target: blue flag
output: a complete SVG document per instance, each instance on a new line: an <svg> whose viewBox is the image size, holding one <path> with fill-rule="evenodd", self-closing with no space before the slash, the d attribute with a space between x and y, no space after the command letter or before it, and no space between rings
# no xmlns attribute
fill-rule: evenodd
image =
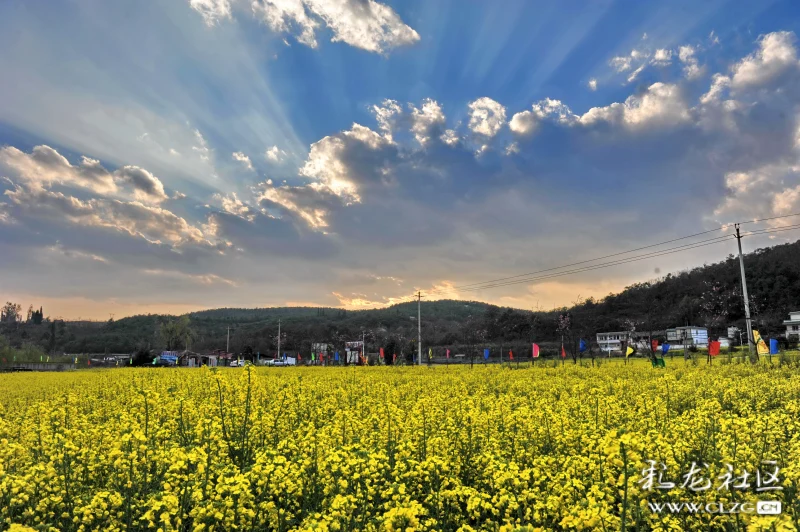
<svg viewBox="0 0 800 532"><path fill-rule="evenodd" d="M335 361L339 362L339 353L337 350L335 353Z"/></svg>
<svg viewBox="0 0 800 532"><path fill-rule="evenodd" d="M779 353L779 349L778 340L776 339L770 339L770 347L769 354L777 354Z"/></svg>
<svg viewBox="0 0 800 532"><path fill-rule="evenodd" d="M587 345L585 340L581 339L580 338L579 345L579 351L582 353L586 351L587 349Z"/></svg>
<svg viewBox="0 0 800 532"><path fill-rule="evenodd" d="M666 343L663 343L661 347L662 347L662 355L668 354L667 353L670 347L670 344Z"/></svg>
<svg viewBox="0 0 800 532"><path fill-rule="evenodd" d="M487 361L489 359L490 353L490 349L486 348L484 350L484 357Z"/></svg>

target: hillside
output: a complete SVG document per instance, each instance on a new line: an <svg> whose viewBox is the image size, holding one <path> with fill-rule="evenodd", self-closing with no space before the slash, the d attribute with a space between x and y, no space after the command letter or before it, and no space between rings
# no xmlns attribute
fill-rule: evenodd
<svg viewBox="0 0 800 532"><path fill-rule="evenodd" d="M688 324L709 326L712 335L723 334L729 324L743 326L744 318L741 296L738 259L730 256L724 261L669 275L650 282L636 284L600 300L589 299L574 307L553 312L534 312L500 307L478 302L446 300L422 302L423 342L425 346L457 346L464 349L485 344L505 345L522 349L532 340L544 343L559 341L558 315L567 312L571 315L571 335L592 338L596 332L627 329L632 322L638 330L662 330L671 326ZM230 349L239 353L249 347L255 352L268 353L277 350L277 320L281 319L282 349L288 351L310 351L312 341L341 345L344 341L360 339L363 330L370 345L385 347L388 352L409 353L416 351L416 303L411 302L382 309L354 311L307 307L244 309L225 308L188 313L194 338L190 342L191 349L200 351L226 347L227 330L230 326ZM158 349L163 347L158 331L161 324L175 318L163 315L142 315L101 323L46 321L41 324L0 324L0 333L14 346L33 343L49 351L74 353L89 352L127 352L148 347ZM765 335L780 334L789 310L800 310L800 246L799 242L757 250L745 257L754 323Z"/></svg>

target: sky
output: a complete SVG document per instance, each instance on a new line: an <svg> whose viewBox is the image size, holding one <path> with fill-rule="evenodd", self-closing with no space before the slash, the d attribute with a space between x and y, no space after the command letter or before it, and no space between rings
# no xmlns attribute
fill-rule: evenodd
<svg viewBox="0 0 800 532"><path fill-rule="evenodd" d="M733 239L659 257L530 282L472 290L468 285L571 264L725 226L734 222L774 218L745 226L749 229L779 229L800 221L786 216L800 211L800 4L794 0L514 1L506 2L333 0L55 0L49 3L5 0L0 10L0 299L43 308L48 317L103 319L146 313L180 313L206 308L296 305L371 308L406 300L419 289L426 297L478 300L520 308L552 308L621 290L625 286L725 258L737 248ZM798 239L797 229L743 238L745 251Z"/></svg>

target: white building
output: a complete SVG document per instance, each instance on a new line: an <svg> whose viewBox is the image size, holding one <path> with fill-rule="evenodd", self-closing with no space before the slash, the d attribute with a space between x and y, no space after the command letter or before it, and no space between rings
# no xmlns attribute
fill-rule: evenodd
<svg viewBox="0 0 800 532"><path fill-rule="evenodd" d="M602 351L610 352L613 351L619 351L623 348L621 343L629 339L629 332L606 332L597 334L597 341L598 345Z"/></svg>
<svg viewBox="0 0 800 532"><path fill-rule="evenodd" d="M791 311L789 320L784 320L783 324L786 326L786 338L794 337L796 340L800 335L800 311Z"/></svg>
<svg viewBox="0 0 800 532"><path fill-rule="evenodd" d="M708 347L708 333L707 328L694 326L685 326L668 329L666 332L667 342L672 344L681 345L683 344L684 339L686 339L688 345L692 345L700 347Z"/></svg>

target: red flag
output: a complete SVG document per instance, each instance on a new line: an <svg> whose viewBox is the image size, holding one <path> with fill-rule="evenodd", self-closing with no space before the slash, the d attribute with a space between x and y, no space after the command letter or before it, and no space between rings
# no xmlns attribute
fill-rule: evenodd
<svg viewBox="0 0 800 532"><path fill-rule="evenodd" d="M719 341L713 341L709 343L709 355L711 356L715 356L719 355L721 345Z"/></svg>
<svg viewBox="0 0 800 532"><path fill-rule="evenodd" d="M652 351L654 352L658 350L658 342L657 340L653 340L651 341Z"/></svg>
<svg viewBox="0 0 800 532"><path fill-rule="evenodd" d="M87 359L87 365L91 365L91 360L89 359Z"/></svg>
<svg viewBox="0 0 800 532"><path fill-rule="evenodd" d="M301 355L299 352L297 356L298 361L301 361L302 359Z"/></svg>
<svg viewBox="0 0 800 532"><path fill-rule="evenodd" d="M383 359L384 357L384 348L381 347L380 350L380 358Z"/></svg>
<svg viewBox="0 0 800 532"><path fill-rule="evenodd" d="M509 350L509 360L513 361L513 354L512 350Z"/></svg>
<svg viewBox="0 0 800 532"><path fill-rule="evenodd" d="M532 345L532 358L538 358L539 356L540 349L538 345L534 343Z"/></svg>
<svg viewBox="0 0 800 532"><path fill-rule="evenodd" d="M562 358L566 358L567 355L566 354L563 344L562 345L561 352L561 356Z"/></svg>
<svg viewBox="0 0 800 532"><path fill-rule="evenodd" d="M450 351L448 348L446 351L446 358L449 359Z"/></svg>
<svg viewBox="0 0 800 532"><path fill-rule="evenodd" d="M393 356L393 363L397 362L396 361L396 353L394 353Z"/></svg>

